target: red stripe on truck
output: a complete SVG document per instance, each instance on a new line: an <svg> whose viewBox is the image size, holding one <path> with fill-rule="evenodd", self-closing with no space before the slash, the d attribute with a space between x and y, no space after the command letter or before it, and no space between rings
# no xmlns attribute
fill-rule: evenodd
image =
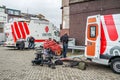
<svg viewBox="0 0 120 80"><path fill-rule="evenodd" d="M27 34L28 36L30 34L27 23L25 21L24 23L25 30Z"/></svg>
<svg viewBox="0 0 120 80"><path fill-rule="evenodd" d="M26 36L25 32L23 28L24 26L23 27L22 22L18 22L18 24L20 28L21 33L23 37L24 40L26 37Z"/></svg>
<svg viewBox="0 0 120 80"><path fill-rule="evenodd" d="M103 54L106 49L107 42L106 39L105 34L102 23L101 21L101 41L100 45L101 43L100 48L100 54Z"/></svg>
<svg viewBox="0 0 120 80"><path fill-rule="evenodd" d="M118 39L118 35L114 21L113 16L111 15L105 15L104 18L107 29L109 37L112 41L114 41Z"/></svg>
<svg viewBox="0 0 120 80"><path fill-rule="evenodd" d="M12 37L13 35L14 42L16 42L17 38L16 39L14 28L13 30L13 25L11 25L12 33Z"/></svg>
<svg viewBox="0 0 120 80"><path fill-rule="evenodd" d="M40 39L42 40L36 39L35 42L43 42L47 40L44 40Z"/></svg>
<svg viewBox="0 0 120 80"><path fill-rule="evenodd" d="M15 26L16 33L19 39L20 38L21 38L20 32L18 27L19 27L17 24L17 22L14 22L14 28Z"/></svg>

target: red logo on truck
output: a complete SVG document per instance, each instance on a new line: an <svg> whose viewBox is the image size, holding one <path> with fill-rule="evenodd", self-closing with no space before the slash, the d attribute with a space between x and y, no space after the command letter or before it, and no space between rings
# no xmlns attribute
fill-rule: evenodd
<svg viewBox="0 0 120 80"><path fill-rule="evenodd" d="M45 28L46 34L49 30L49 29L47 25Z"/></svg>

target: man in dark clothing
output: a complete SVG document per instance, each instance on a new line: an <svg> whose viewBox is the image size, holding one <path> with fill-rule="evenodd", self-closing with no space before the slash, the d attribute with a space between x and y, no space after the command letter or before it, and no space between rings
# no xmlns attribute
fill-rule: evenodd
<svg viewBox="0 0 120 80"><path fill-rule="evenodd" d="M34 49L35 43L34 45L35 40L34 37L30 36L29 41L28 49L29 48L30 50L30 48Z"/></svg>
<svg viewBox="0 0 120 80"><path fill-rule="evenodd" d="M69 38L66 32L60 39L63 45L63 56L64 58L68 56L65 55L67 54L68 44L68 38Z"/></svg>

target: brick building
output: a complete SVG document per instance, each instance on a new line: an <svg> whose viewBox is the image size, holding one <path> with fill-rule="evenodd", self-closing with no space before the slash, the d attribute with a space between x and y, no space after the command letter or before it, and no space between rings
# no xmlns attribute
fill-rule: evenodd
<svg viewBox="0 0 120 80"><path fill-rule="evenodd" d="M70 17L69 29L69 33L70 37L72 37L76 39L76 44L79 45L84 45L85 43L85 33L86 25L87 17L91 15L102 14L100 15L111 14L116 14L120 13L120 0L70 0L69 4L70 8L69 19Z"/></svg>

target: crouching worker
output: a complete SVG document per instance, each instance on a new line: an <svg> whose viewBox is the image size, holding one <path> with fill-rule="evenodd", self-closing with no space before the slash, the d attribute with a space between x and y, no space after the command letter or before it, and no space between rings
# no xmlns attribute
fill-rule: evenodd
<svg viewBox="0 0 120 80"><path fill-rule="evenodd" d="M29 42L28 47L30 49L34 49L35 43L35 38L31 36L30 37L28 41Z"/></svg>

